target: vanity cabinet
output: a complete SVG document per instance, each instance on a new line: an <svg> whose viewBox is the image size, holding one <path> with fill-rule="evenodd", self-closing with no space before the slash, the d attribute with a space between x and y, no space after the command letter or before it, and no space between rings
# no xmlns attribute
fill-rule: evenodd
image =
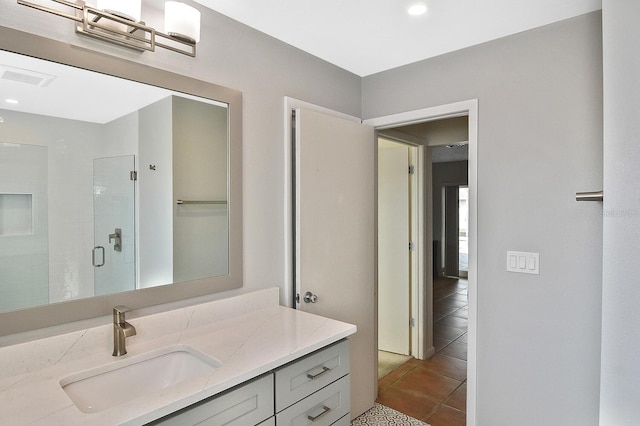
<svg viewBox="0 0 640 426"><path fill-rule="evenodd" d="M267 374L150 423L148 425L179 426L196 425L262 426L327 425L348 426L350 422L349 342L345 339L285 365Z"/></svg>
<svg viewBox="0 0 640 426"><path fill-rule="evenodd" d="M262 425L263 420L265 425L274 425L273 420L270 424L268 419L273 417L274 396L273 385L273 374L270 373L259 378L190 406L148 424L151 425L174 426L202 425L211 426L227 425L232 426Z"/></svg>
<svg viewBox="0 0 640 426"><path fill-rule="evenodd" d="M344 340L284 366L275 371L275 400L276 422L278 426L301 425L312 424L316 425L349 424L350 398L349 365L349 344L348 340Z"/></svg>

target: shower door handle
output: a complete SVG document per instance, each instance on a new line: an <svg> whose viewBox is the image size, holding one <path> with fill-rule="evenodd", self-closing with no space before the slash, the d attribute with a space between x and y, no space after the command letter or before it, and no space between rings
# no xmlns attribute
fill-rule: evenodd
<svg viewBox="0 0 640 426"><path fill-rule="evenodd" d="M110 234L109 235L109 243L111 243L113 239L114 243L113 249L118 252L122 251L121 243L122 237L122 230L119 228L115 228L114 233Z"/></svg>
<svg viewBox="0 0 640 426"><path fill-rule="evenodd" d="M105 262L105 250L103 246L97 246L93 248L92 253L92 265L95 267L100 267L104 266ZM101 251L102 249L102 260L100 264L96 264L96 251L100 249Z"/></svg>

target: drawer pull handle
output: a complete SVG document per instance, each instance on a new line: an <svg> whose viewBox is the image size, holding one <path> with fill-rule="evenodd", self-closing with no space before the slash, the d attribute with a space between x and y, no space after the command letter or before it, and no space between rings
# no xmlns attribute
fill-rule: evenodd
<svg viewBox="0 0 640 426"><path fill-rule="evenodd" d="M310 421L314 422L323 416L331 411L331 408L328 407L324 405L321 407L323 408L323 412L322 412L316 416L314 416L308 415L307 417Z"/></svg>
<svg viewBox="0 0 640 426"><path fill-rule="evenodd" d="M307 377L312 380L313 380L319 377L329 371L331 371L331 369L325 366L323 366L323 371L320 372L314 375L314 374L307 373Z"/></svg>

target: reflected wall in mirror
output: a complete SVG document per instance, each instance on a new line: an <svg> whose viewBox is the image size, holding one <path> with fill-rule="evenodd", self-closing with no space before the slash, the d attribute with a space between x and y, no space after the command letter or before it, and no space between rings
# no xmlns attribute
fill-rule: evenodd
<svg viewBox="0 0 640 426"><path fill-rule="evenodd" d="M3 96L0 112L0 312L39 305L152 287L172 283L227 275L229 271L229 109L226 103L216 101L0 50L0 92Z"/></svg>

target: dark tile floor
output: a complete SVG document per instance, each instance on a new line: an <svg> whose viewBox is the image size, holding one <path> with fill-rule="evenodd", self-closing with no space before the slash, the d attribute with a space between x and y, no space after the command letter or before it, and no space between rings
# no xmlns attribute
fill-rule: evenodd
<svg viewBox="0 0 640 426"><path fill-rule="evenodd" d="M379 392L377 402L435 426L462 426L466 424L467 325L467 281L462 279L440 278L434 280L434 343L436 354L429 359L424 361L412 359L378 381Z"/></svg>

